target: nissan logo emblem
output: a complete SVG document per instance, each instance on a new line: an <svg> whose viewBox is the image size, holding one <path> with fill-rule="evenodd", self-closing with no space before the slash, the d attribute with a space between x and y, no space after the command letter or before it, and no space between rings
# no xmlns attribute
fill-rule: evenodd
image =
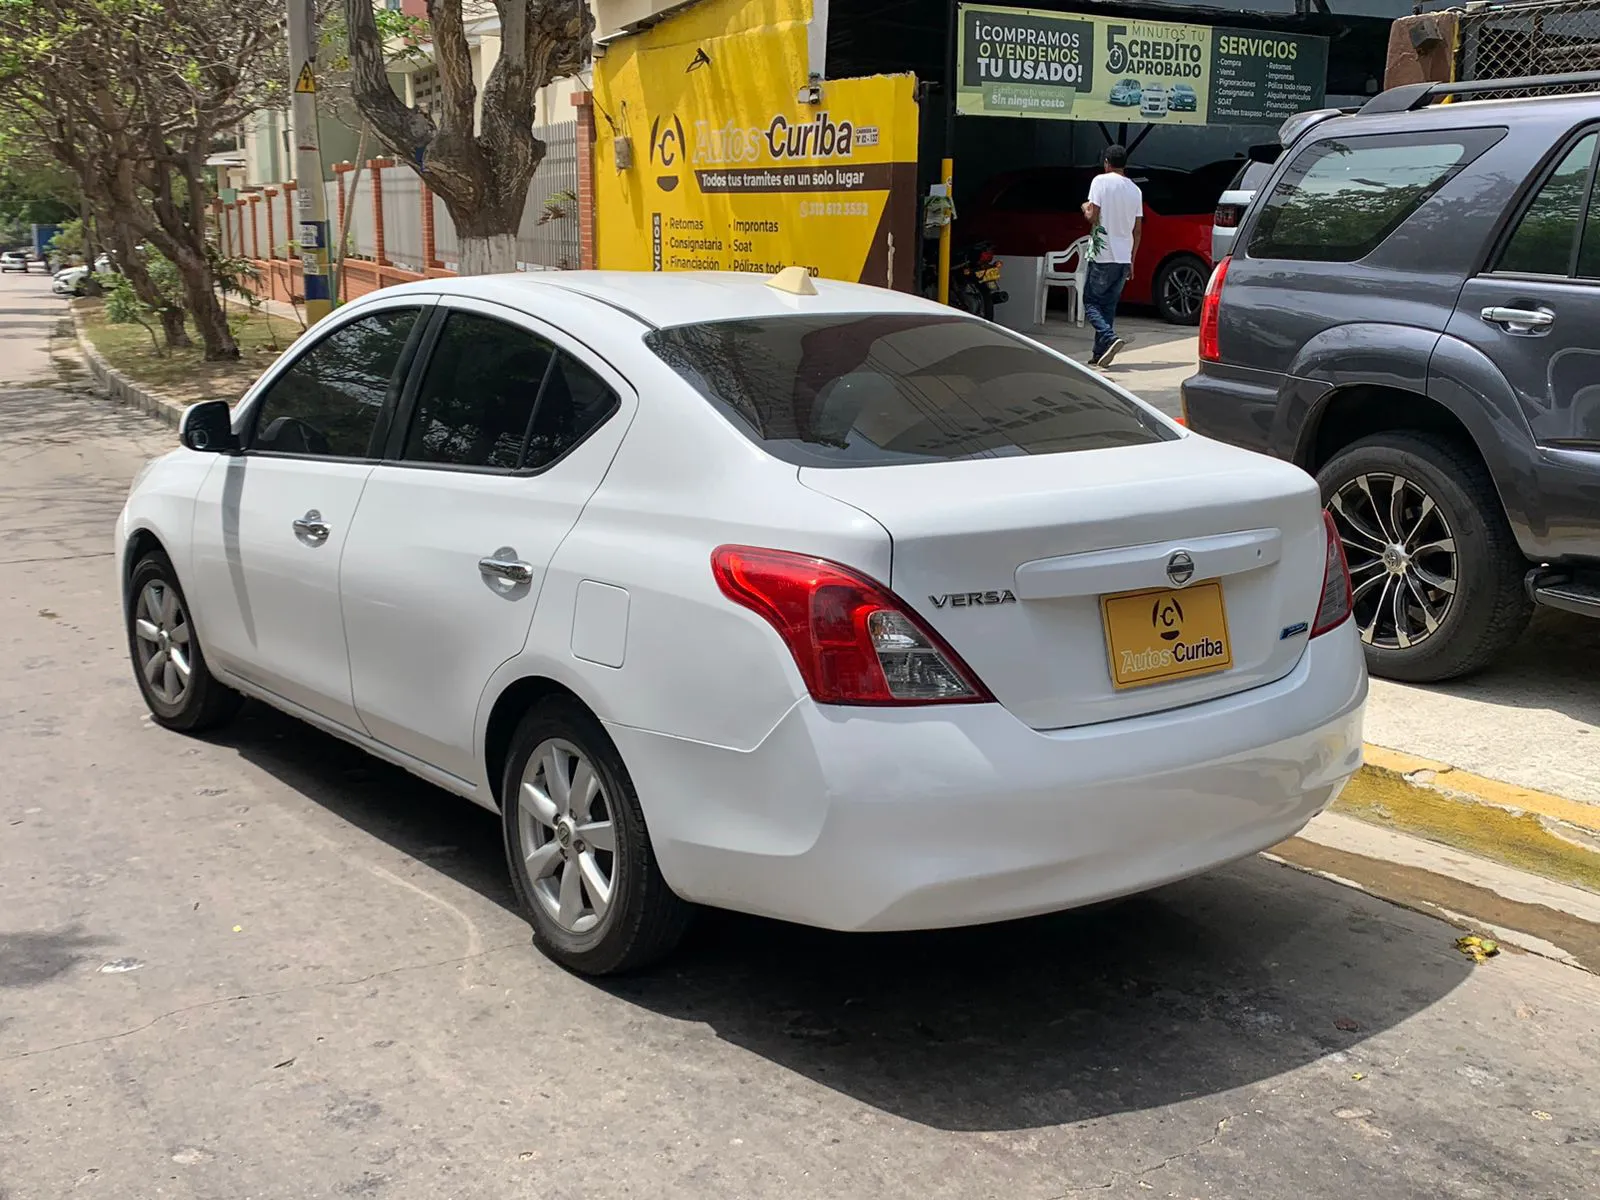
<svg viewBox="0 0 1600 1200"><path fill-rule="evenodd" d="M1174 586L1179 587L1185 586L1192 578L1194 574L1194 563L1189 553L1180 549L1170 556L1166 565L1166 573L1169 580Z"/></svg>

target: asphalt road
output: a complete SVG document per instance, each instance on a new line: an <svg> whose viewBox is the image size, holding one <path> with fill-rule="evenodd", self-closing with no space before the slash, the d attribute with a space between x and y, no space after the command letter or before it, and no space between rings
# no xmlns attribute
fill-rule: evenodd
<svg viewBox="0 0 1600 1200"><path fill-rule="evenodd" d="M872 938L823 934L742 917L707 915L681 955L655 974L596 986L540 959L511 903L495 818L254 705L222 737L192 741L152 726L131 683L107 543L114 514L140 461L169 444L171 433L77 390L34 353L60 310L36 278L0 282L0 464L0 1194L5 1200L317 1197L938 1197L1559 1198L1600 1197L1600 978L1530 955L1506 953L1476 968L1453 949L1456 929L1335 882L1258 859L1115 906L992 929Z"/></svg>

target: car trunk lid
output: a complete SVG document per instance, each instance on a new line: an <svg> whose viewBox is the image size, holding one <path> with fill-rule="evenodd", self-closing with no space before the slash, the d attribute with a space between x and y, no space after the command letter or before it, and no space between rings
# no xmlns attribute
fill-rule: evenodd
<svg viewBox="0 0 1600 1200"><path fill-rule="evenodd" d="M893 539L890 587L960 655L1002 704L1031 727L1051 729L1135 716L1214 698L1265 684L1286 674L1302 654L1321 590L1326 541L1315 482L1293 466L1196 437L1078 452L843 469L801 467L801 482L875 517Z"/></svg>

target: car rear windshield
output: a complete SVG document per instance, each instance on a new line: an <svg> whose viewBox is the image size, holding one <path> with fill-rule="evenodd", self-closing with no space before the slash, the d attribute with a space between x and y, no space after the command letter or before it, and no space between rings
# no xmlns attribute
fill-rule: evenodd
<svg viewBox="0 0 1600 1200"><path fill-rule="evenodd" d="M1504 134L1504 129L1476 129L1321 139L1298 152L1261 210L1248 250L1251 258L1336 262L1352 262L1367 256L1460 171Z"/></svg>
<svg viewBox="0 0 1600 1200"><path fill-rule="evenodd" d="M652 350L740 429L775 457L801 466L850 467L1052 453L1153 443L1179 435L1086 371L990 324L957 316L899 313L768 316L664 328L645 336Z"/></svg>

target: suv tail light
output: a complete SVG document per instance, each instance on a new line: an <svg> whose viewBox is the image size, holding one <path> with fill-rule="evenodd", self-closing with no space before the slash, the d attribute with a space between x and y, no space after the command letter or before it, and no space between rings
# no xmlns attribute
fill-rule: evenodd
<svg viewBox="0 0 1600 1200"><path fill-rule="evenodd" d="M1216 361L1220 360L1219 339L1220 295L1231 261L1231 256L1226 256L1216 265L1207 284L1203 297L1198 342L1200 359L1207 361Z"/></svg>
<svg viewBox="0 0 1600 1200"><path fill-rule="evenodd" d="M1229 203L1218 205L1214 213L1214 226L1220 228L1237 228L1243 215L1244 209L1241 205Z"/></svg>
<svg viewBox="0 0 1600 1200"><path fill-rule="evenodd" d="M945 642L885 587L847 568L822 559L789 552L741 546L721 546L712 555L713 575L725 596L765 618L784 640L813 699L823 704L882 706L988 702L993 698Z"/></svg>
<svg viewBox="0 0 1600 1200"><path fill-rule="evenodd" d="M1310 634L1313 638L1338 627L1351 616L1353 604L1351 580L1342 543L1331 514L1323 510L1326 541L1325 572L1318 610Z"/></svg>

